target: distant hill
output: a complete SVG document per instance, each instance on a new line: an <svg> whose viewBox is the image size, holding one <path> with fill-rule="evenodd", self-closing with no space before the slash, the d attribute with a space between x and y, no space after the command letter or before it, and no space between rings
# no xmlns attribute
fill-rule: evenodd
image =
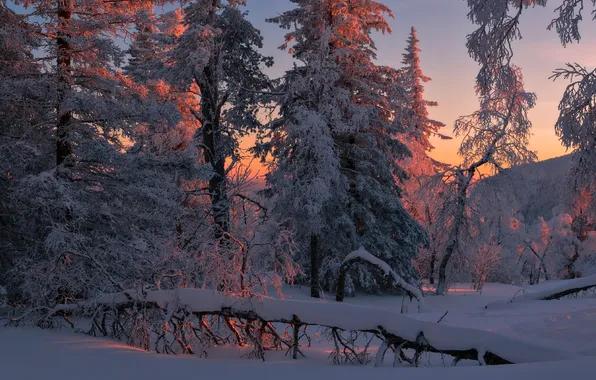
<svg viewBox="0 0 596 380"><path fill-rule="evenodd" d="M501 173L483 180L478 186L476 191L479 196L486 197L487 201L483 207L497 207L516 208L526 221L532 221L541 216L548 220L556 213L558 207L569 205L568 198L567 176L572 163L572 155L567 155L538 162L521 165L507 170Z"/></svg>

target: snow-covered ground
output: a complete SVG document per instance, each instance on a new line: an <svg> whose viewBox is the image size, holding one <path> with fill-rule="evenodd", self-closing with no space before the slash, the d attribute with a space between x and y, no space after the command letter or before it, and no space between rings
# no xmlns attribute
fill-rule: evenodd
<svg viewBox="0 0 596 380"><path fill-rule="evenodd" d="M281 352L268 352L266 362L242 358L244 351L231 347L221 347L210 351L207 359L152 354L109 340L90 337L66 331L53 331L19 328L0 328L0 380L40 379L49 380L58 379L62 380L87 379L91 380L188 378L223 379L325 379L332 377L344 380L361 379L368 376L377 379L479 379L487 380L496 379L592 379L596 370L596 363L592 355L596 356L596 298L587 298L557 301L529 301L509 304L497 302L509 300L521 290L517 287L487 283L482 295L472 291L467 284L457 284L447 297L427 296L426 302L427 313L416 313L417 306L410 304L408 308L410 317L436 322L448 311L441 324L480 329L567 349L586 357L570 361L487 367L468 366L475 363L461 363L457 368L391 368L391 360L387 360L383 368L351 366L334 366L327 360L329 344L314 331L313 348L304 351L308 358L292 361ZM345 300L349 303L379 309L401 311L404 305L400 296L359 296ZM307 289L294 288L286 290L286 299L307 299ZM431 360L422 359L422 366L428 365ZM494 304L486 310L486 304Z"/></svg>

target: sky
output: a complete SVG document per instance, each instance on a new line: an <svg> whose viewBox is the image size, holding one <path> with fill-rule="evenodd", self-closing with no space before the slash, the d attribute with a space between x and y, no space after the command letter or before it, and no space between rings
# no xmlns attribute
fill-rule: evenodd
<svg viewBox="0 0 596 380"><path fill-rule="evenodd" d="M393 10L395 18L390 20L393 34L376 36L379 64L399 67L406 39L412 26L416 27L420 41L422 69L433 80L426 84L425 98L439 102L439 106L430 110L431 117L446 124L445 133L451 135L454 122L459 116L470 114L476 110L478 103L474 91L474 81L479 67L468 55L465 45L466 35L474 30L474 26L467 18L468 7L466 0L381 0ZM530 147L537 152L540 160L556 157L566 154L553 130L558 116L558 104L568 82L563 81L554 82L548 78L554 69L561 67L567 62L578 62L592 69L596 66L596 21L591 21L590 9L586 9L586 20L581 25L582 39L580 44L574 44L565 48L561 46L555 31L547 31L547 27L553 17L555 7L561 4L561 0L550 0L548 8L538 7L522 14L521 29L523 39L515 43L516 55L512 61L523 69L526 83L526 90L536 92L538 99L537 106L529 114L534 127ZM284 40L284 31L276 25L269 24L263 21L293 7L289 0L248 0L249 18L264 34L264 52L276 58L276 63L268 73L272 76L279 76L292 62L288 53L276 49ZM443 162L457 165L461 160L457 153L460 139L444 141L434 140L435 149L430 155Z"/></svg>
<svg viewBox="0 0 596 380"><path fill-rule="evenodd" d="M474 26L467 18L468 9L466 0L380 0L393 10L394 18L389 20L393 33L388 35L376 35L379 64L397 67L401 65L402 54L412 25L417 29L420 41L422 69L433 80L425 85L425 98L439 102L439 106L430 109L430 116L446 124L443 134L452 135L452 126L457 118L475 111L478 104L474 91L474 83L478 68L477 64L469 57L465 45L467 35L474 30ZM577 62L594 70L596 63L596 21L591 21L590 8L585 10L586 19L581 25L582 41L562 48L555 31L547 31L547 27L554 16L553 11L563 0L549 0L549 7L537 7L524 12L521 21L522 40L513 44L516 52L513 62L523 69L527 90L535 92L538 98L537 105L530 113L533 129L530 147L537 152L540 160L561 156L567 153L555 134L554 128L558 115L558 104L568 82L561 80L554 82L549 78L553 71L568 62ZM263 32L264 40L263 53L275 57L275 65L266 72L272 77L279 77L291 66L292 60L288 53L277 49L284 41L285 31L265 20L293 8L291 0L247 0L248 19ZM437 160L451 164L458 164L462 160L457 154L460 140L456 138L452 140L433 140L435 150L430 154ZM587 9L590 2L586 2Z"/></svg>

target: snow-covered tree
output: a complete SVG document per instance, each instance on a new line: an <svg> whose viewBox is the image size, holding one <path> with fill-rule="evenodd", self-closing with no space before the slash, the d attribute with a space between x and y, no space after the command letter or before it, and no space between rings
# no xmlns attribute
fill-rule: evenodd
<svg viewBox="0 0 596 380"><path fill-rule="evenodd" d="M190 110L190 107L198 108L199 103L195 95L167 82L165 76L167 60L167 54L174 49L176 39L180 37L184 30L182 13L180 9L156 16L152 6L148 6L137 13L136 18L136 32L128 50L129 58L123 72L135 82L146 87L148 96L163 104L172 104L176 106L180 119L174 128L161 122L153 123L145 123L137 127L137 138L136 143L157 154L166 154L178 151L184 151L193 145L193 137L200 125Z"/></svg>
<svg viewBox="0 0 596 380"><path fill-rule="evenodd" d="M119 2L65 0L65 1L36 0L34 1L15 1L16 4L35 9L34 16L30 21L39 30L41 61L45 63L47 75L57 90L55 101L55 120L48 120L48 124L54 124L56 129L56 163L60 165L71 156L80 139L98 134L98 126L104 136L112 136L116 133L125 134L131 129L131 120L152 117L163 118L163 115L153 115L146 111L141 114L140 110L129 107L123 100L131 97L122 92L132 90L118 71L114 69L122 63L124 55L113 38L125 35L134 19L137 10L155 2L139 0L131 0Z"/></svg>
<svg viewBox="0 0 596 380"><path fill-rule="evenodd" d="M276 121L279 125L271 142L273 150L274 159L271 172L268 176L268 180L276 196L274 212L282 222L288 223L301 247L301 255L298 259L311 279L311 295L318 298L320 291L319 276L319 267L321 260L321 248L327 235L331 235L334 222L329 213L330 206L344 203L346 199L345 190L346 186L340 172L340 159L334 142L333 131L345 127L345 118L338 110L352 106L348 92L336 85L340 78L338 66L329 58L329 33L324 30L318 45L296 57L305 64L286 74L287 85L287 93L280 102L280 113L283 119ZM303 43L312 42L301 36L297 40L296 48L300 49ZM336 218L335 224L346 222Z"/></svg>
<svg viewBox="0 0 596 380"><path fill-rule="evenodd" d="M0 1L0 8L0 173L0 239L3 243L0 249L0 284L7 286L7 272L17 257L27 252L27 240L24 236L16 234L17 224L13 216L14 206L10 201L10 196L17 182L27 175L49 168L53 165L46 158L53 153L54 147L51 137L51 127L44 122L51 112L52 106L50 99L53 94L53 88L43 77L40 64L33 59L33 51L40 43L34 27L26 22L25 18L17 14L7 6L6 1Z"/></svg>
<svg viewBox="0 0 596 380"><path fill-rule="evenodd" d="M566 68L556 70L553 76L554 79L562 78L572 80L567 87L559 106L560 114L555 126L555 130L564 146L574 152L573 158L574 164L569 180L571 189L578 195L583 194L594 194L596 190L595 172L596 162L596 120L595 116L596 110L596 71L588 69L578 64L568 64ZM596 217L596 197L592 197L589 209L584 211L592 218Z"/></svg>
<svg viewBox="0 0 596 380"><path fill-rule="evenodd" d="M498 172L513 166L536 160L536 154L528 148L531 124L528 118L528 110L535 106L536 96L524 90L522 73L516 67L513 74L506 82L494 87L487 92L479 85L480 110L457 120L454 127L455 135L463 137L459 152L463 159L463 164L453 169L448 180L453 186L446 212L450 221L450 235L439 268L439 281L437 287L437 294L445 294L447 267L452 256L460 247L460 241L466 229L466 218L469 208L469 191L473 187L481 168Z"/></svg>
<svg viewBox="0 0 596 380"><path fill-rule="evenodd" d="M398 83L398 71L374 64L376 55L372 32L390 32L385 16L392 13L384 4L370 0L361 0L348 3L335 0L293 0L297 7L271 20L292 31L287 34L285 48L292 44L290 51L294 58L303 63L288 72L285 77L287 92L281 108L281 118L275 124L275 167L269 178L274 193L280 197L277 210L280 218L291 220L299 234L299 246L304 258L301 263L310 269L311 295L318 297L319 286L333 290L343 256L362 245L373 254L385 261L399 274L410 280L417 278L411 262L418 247L425 239L425 233L407 212L400 201L401 191L397 181L404 176L403 169L396 163L408 153L407 149L396 137L405 129L397 116L401 110L391 98L404 90ZM372 291L383 287L369 268L359 267L352 272L351 283ZM290 181L292 188L283 182Z"/></svg>
<svg viewBox="0 0 596 380"><path fill-rule="evenodd" d="M436 180L435 176L447 167L431 158L429 154L433 149L430 139L435 136L442 138L449 138L440 133L443 123L433 120L429 116L428 107L437 107L438 103L424 99L424 83L430 82L430 78L424 75L421 67L419 41L416 29L412 26L403 58L399 81L405 89L404 109L401 116L404 124L407 128L402 137L411 154L400 162L409 178L404 182L404 204L413 217L424 226L429 235L429 246L421 249L418 256L417 263L420 269L433 285L436 257L442 229L437 221L437 210L442 206L438 204L431 205L432 200L440 200L439 195L441 182Z"/></svg>
<svg viewBox="0 0 596 380"><path fill-rule="evenodd" d="M167 128L176 125L179 115L175 105L153 97L145 86L133 82L118 70L126 54L116 45L115 38L127 34L138 10L152 3L147 1L67 1L16 1L20 5L32 8L34 17L20 19L24 26L21 30L34 38L36 59L40 66L35 73L13 71L11 81L2 81L2 85L31 90L18 101L14 98L6 104L38 112L22 112L19 121L33 132L22 141L37 149L24 160L29 170L14 177L7 199L15 228L10 233L20 237L23 254L14 260L14 267L8 278L21 301L30 306L50 306L58 302L75 302L101 292L151 283L154 270L163 266L166 257L172 254L171 242L175 241L175 228L179 213L177 178L186 177L196 169L191 156L181 151L167 156L158 156L140 144L140 127L149 123ZM16 116L14 107L10 114ZM16 41L26 34L19 34ZM8 99L3 91L2 99Z"/></svg>
<svg viewBox="0 0 596 380"><path fill-rule="evenodd" d="M441 122L430 119L429 114L428 107L435 107L439 104L433 101L429 101L424 98L424 84L431 80L429 77L424 75L421 67L419 41L416 29L413 26L407 41L406 51L403 56L400 80L406 91L408 100L405 108L409 111L405 116L404 122L411 131L409 135L408 146L413 145L414 141L419 144L424 152L430 152L433 148L429 138L435 136L446 137L439 132L445 125Z"/></svg>
<svg viewBox="0 0 596 380"><path fill-rule="evenodd" d="M478 25L478 29L468 36L467 46L473 58L482 66L477 79L479 87L484 92L488 92L492 85L499 86L510 81L515 74L511 64L514 53L512 42L521 38L519 24L523 14L538 6L547 6L547 0L468 0L470 11L468 15L472 22ZM568 63L566 68L555 70L552 79L570 79L571 83L567 86L559 107L560 115L554 129L565 147L574 151L574 169L570 177L572 188L577 191L585 188L593 192L595 185L593 179L596 160L596 148L594 144L596 133L594 118L594 102L596 98L595 73L578 63ZM549 30L554 29L558 35L563 46L580 41L581 37L579 26L589 2L593 8L596 2L558 0L555 12L556 16L548 26ZM594 204L590 207L592 212L596 209Z"/></svg>
<svg viewBox="0 0 596 380"><path fill-rule="evenodd" d="M272 58L263 56L259 51L263 39L260 33L237 7L245 1L199 0L190 3L184 10L184 31L176 41L176 45L169 54L166 79L175 86L186 92L195 94L200 99L196 106L190 105L190 111L201 124L197 135L198 143L202 148L204 162L212 167L212 175L207 186L212 205L212 215L216 240L225 239L230 230L230 200L228 176L240 159L239 139L255 131L261 124L257 116L261 99L260 92L269 88L269 80L262 70L262 65L271 66Z"/></svg>
<svg viewBox="0 0 596 380"><path fill-rule="evenodd" d="M154 65L162 64L164 60L160 55L162 46L158 46L157 35L158 32L157 27L158 19L152 6L150 4L145 8L139 10L136 16L135 31L132 41L128 50L130 57L122 72L140 82L156 78Z"/></svg>
<svg viewBox="0 0 596 380"><path fill-rule="evenodd" d="M261 105L261 91L269 87L269 80L261 71L262 65L270 65L272 60L257 53L263 42L260 34L245 18L237 6L240 2L196 1L187 7L155 16L150 9L139 14L140 23L129 51L131 58L126 68L127 74L146 86L152 95L164 102L170 101L177 105L181 119L175 128L164 128L161 124L143 126L141 144L161 154L183 150L187 144L197 147L199 155L195 158L209 168L210 174L202 179L200 171L192 180L180 181L184 211L177 224L179 257L177 265L179 269L165 275L167 279L163 284L214 288L243 295L267 292L267 287L273 285L277 290L281 290L282 279L290 282L298 270L292 260L292 244L285 233L272 234L271 222L267 217L267 207L251 187L252 176L244 161L247 157L240 148L240 140L261 126L257 114ZM195 135L191 144L188 138Z"/></svg>

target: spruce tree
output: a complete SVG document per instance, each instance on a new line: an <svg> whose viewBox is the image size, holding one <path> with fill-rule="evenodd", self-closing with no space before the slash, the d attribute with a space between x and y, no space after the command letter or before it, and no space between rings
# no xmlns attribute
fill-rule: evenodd
<svg viewBox="0 0 596 380"><path fill-rule="evenodd" d="M45 122L50 115L53 106L49 100L53 94L52 88L42 74L42 66L34 59L33 50L39 47L40 41L35 28L26 22L25 18L19 15L6 5L6 1L0 1L0 188L0 240L4 243L0 247L0 287L7 287L12 296L15 290L8 281L9 271L20 256L28 251L28 238L17 233L19 223L14 216L17 211L10 195L15 191L16 184L26 176L52 167L53 159L48 164L48 157L52 157L54 149L51 126Z"/></svg>
<svg viewBox="0 0 596 380"><path fill-rule="evenodd" d="M402 83L407 93L408 101L407 108L410 112L406 120L406 124L412 131L410 140L414 140L422 147L425 152L431 152L433 147L429 139L434 136L445 137L438 132L445 126L443 123L430 119L429 114L428 107L435 107L439 104L433 101L429 101L424 98L424 84L432 79L424 75L421 67L419 41L416 29L413 26L407 41L406 51L403 55L402 65Z"/></svg>
<svg viewBox="0 0 596 380"><path fill-rule="evenodd" d="M277 132L279 147L276 155L277 165L270 177L273 193L281 196L278 211L281 218L293 220L299 237L304 266L311 268L311 286L316 290L319 284L326 289L334 289L343 257L361 245L386 262L401 275L411 280L417 278L412 263L416 250L426 237L420 225L411 218L400 201L401 190L397 180L404 177L403 169L396 163L409 152L397 136L405 129L398 116L402 107L389 100L400 90L397 70L375 65L376 51L371 32L391 32L384 15L391 15L390 9L376 1L295 0L296 8L271 20L286 28L297 25L285 38L293 43L290 51L295 58L305 64L289 71L285 77L288 90ZM360 286L370 291L383 288L372 270L366 267L357 267L352 272L349 283ZM304 189L293 204L282 178ZM309 167L321 168L309 173Z"/></svg>
<svg viewBox="0 0 596 380"><path fill-rule="evenodd" d="M92 297L100 292L120 290L151 282L154 270L172 253L169 243L175 240L175 225L178 215L176 177L192 171L194 163L184 154L162 158L138 147L139 127L146 123L160 123L167 129L180 119L175 105L148 96L147 88L131 81L120 71L125 55L114 39L126 33L134 23L137 11L153 3L149 1L15 1L32 10L30 18L21 18L35 40L38 73L15 76L11 85L25 89L30 85L32 94L43 95L43 101L35 97L23 98L22 106L41 111L38 116L20 119L24 125L35 130L37 142L48 138L51 148L35 150L25 161L31 170L15 178L7 198L16 228L12 236L26 236L24 254L16 259L8 279L23 304L50 308L55 303L69 303Z"/></svg>
<svg viewBox="0 0 596 380"><path fill-rule="evenodd" d="M429 278L430 282L434 284L434 273L441 226L437 221L437 209L441 207L438 203L433 205L429 199L438 200L437 194L440 190L437 185L441 185L434 178L442 169L446 169L445 165L428 156L434 148L430 140L433 137L449 139L439 131L446 125L430 118L428 108L438 106L437 102L429 101L424 98L424 84L432 79L424 75L421 65L419 41L416 29L412 27L403 56L400 80L405 90L403 120L407 130L402 136L406 145L411 152L411 156L404 158L401 163L409 177L404 183L405 196L404 203L409 212L423 225L430 236L430 245L422 249L419 253L417 261L421 269Z"/></svg>
<svg viewBox="0 0 596 380"><path fill-rule="evenodd" d="M257 115L261 101L260 92L269 87L269 80L262 70L262 66L272 66L272 58L264 56L257 50L262 47L263 38L259 30L252 25L238 7L245 1L219 0L198 0L190 3L184 10L184 24L186 29L178 39L168 58L172 65L166 69L168 81L186 93L197 95L198 103L189 107L191 113L201 125L196 136L198 145L202 148L203 160L213 171L206 188L212 204L212 217L216 242L226 242L230 231L230 187L228 176L240 160L239 142L241 138L256 131L261 125Z"/></svg>

